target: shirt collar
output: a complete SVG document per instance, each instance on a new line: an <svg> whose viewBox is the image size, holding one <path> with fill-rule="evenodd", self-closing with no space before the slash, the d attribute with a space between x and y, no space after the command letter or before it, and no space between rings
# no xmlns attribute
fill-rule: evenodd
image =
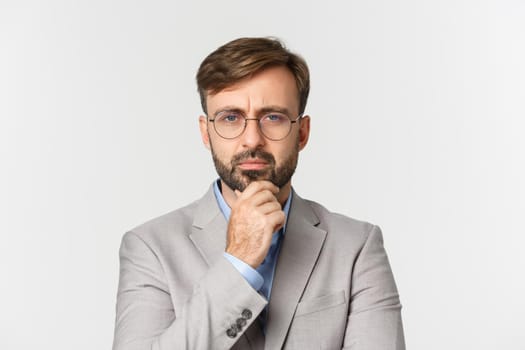
<svg viewBox="0 0 525 350"><path fill-rule="evenodd" d="M220 209L224 216L228 222L231 214L231 209L225 201L223 196L219 187L220 179L217 179L213 185L214 193ZM282 229L283 235L286 230L286 225L292 198L292 190L289 195L284 206L283 210L285 214L285 223Z"/></svg>

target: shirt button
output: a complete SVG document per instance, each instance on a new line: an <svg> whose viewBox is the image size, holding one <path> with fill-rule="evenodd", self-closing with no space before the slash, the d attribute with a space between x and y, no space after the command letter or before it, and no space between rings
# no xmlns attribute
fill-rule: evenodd
<svg viewBox="0 0 525 350"><path fill-rule="evenodd" d="M252 312L248 309L244 309L241 314L241 316L245 319L251 319L252 315Z"/></svg>

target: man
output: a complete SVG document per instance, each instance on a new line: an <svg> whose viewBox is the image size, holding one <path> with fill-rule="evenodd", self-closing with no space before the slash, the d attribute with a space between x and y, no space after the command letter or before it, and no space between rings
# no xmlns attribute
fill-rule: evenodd
<svg viewBox="0 0 525 350"><path fill-rule="evenodd" d="M114 350L177 349L352 349L375 350L405 349L400 312L401 305L378 227L330 212L319 204L302 199L291 188L291 179L298 161L298 154L307 144L310 128L310 118L304 114L309 90L309 71L303 59L287 50L276 39L258 38L242 38L225 44L207 57L198 69L197 80L204 115L198 120L204 146L210 149L220 179L214 182L202 199L136 228L124 236L120 252L120 276L114 346Z"/></svg>

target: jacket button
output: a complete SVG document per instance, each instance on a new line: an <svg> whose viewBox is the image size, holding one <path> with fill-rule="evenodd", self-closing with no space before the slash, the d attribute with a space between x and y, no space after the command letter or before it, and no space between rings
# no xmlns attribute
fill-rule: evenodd
<svg viewBox="0 0 525 350"><path fill-rule="evenodd" d="M241 314L244 319L251 319L252 315L252 312L248 309L244 309Z"/></svg>
<svg viewBox="0 0 525 350"><path fill-rule="evenodd" d="M235 338L237 334L237 333L234 329L230 328L226 331L227 336L231 338Z"/></svg>
<svg viewBox="0 0 525 350"><path fill-rule="evenodd" d="M230 329L236 333L240 332L242 330L241 326L240 326L236 323L235 323L231 325Z"/></svg>
<svg viewBox="0 0 525 350"><path fill-rule="evenodd" d="M244 327L247 323L246 319L244 318L238 318L236 321L237 326L241 327L240 328Z"/></svg>

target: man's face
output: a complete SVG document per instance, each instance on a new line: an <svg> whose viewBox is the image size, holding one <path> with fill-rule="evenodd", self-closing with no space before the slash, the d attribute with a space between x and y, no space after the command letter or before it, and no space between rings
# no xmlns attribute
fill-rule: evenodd
<svg viewBox="0 0 525 350"><path fill-rule="evenodd" d="M249 120L243 133L234 139L225 139L218 135L212 122L207 121L202 115L200 119L201 136L206 146L210 148L216 169L221 179L230 189L243 191L249 183L255 180L269 180L280 188L288 184L295 170L298 159L298 152L303 149L307 142L309 131L309 117L304 117L296 123L292 123L292 128L287 137L278 141L269 140L261 133L257 121ZM264 70L250 78L242 81L213 95L208 95L207 100L208 117L212 119L219 112L226 110L233 110L242 112L248 119L260 117L263 111L274 110L286 111L287 115L293 120L298 117L298 93L294 78L290 71L284 67L273 67Z"/></svg>

